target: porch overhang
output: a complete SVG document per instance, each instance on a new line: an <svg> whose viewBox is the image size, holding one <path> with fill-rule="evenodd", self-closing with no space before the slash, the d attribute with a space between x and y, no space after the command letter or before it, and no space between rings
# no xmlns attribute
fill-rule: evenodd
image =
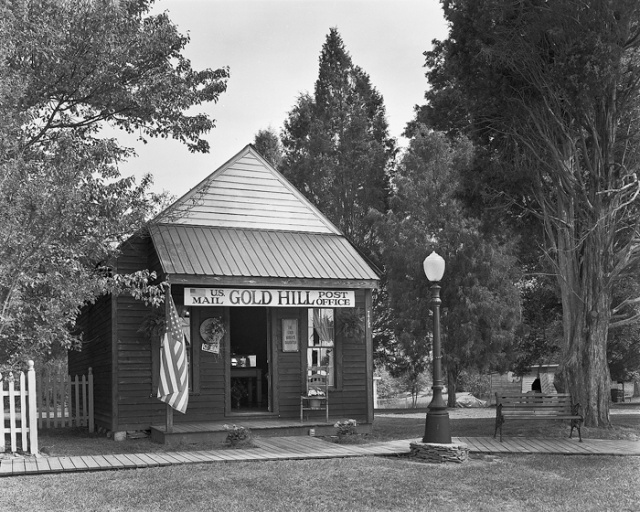
<svg viewBox="0 0 640 512"><path fill-rule="evenodd" d="M379 276L372 267L342 235L253 230L183 225L156 225L151 227L150 234L163 271L168 281L173 284L213 286L241 286L264 287L284 286L314 288L377 288Z"/></svg>

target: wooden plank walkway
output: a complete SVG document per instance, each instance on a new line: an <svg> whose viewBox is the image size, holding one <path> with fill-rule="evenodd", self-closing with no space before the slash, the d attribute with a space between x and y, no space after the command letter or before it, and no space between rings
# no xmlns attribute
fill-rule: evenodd
<svg viewBox="0 0 640 512"><path fill-rule="evenodd" d="M357 445L345 445L328 442L316 437L301 436L254 438L255 448L190 451L184 451L63 457L45 457L0 459L0 476L10 476L104 470L145 468L200 463L291 460L403 455L410 452L410 443L420 439L412 439ZM581 444L577 439L559 438L548 439L510 438L505 437L503 443L491 437L473 438L453 438L453 443L465 443L473 453L510 454L543 454L640 456L640 441L629 441L585 439Z"/></svg>

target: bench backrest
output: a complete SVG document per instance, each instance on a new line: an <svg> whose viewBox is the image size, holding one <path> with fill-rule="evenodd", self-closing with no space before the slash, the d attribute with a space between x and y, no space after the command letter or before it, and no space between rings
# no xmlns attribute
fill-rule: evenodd
<svg viewBox="0 0 640 512"><path fill-rule="evenodd" d="M515 394L504 394L496 393L496 403L502 406L503 413L516 413L520 412L524 413L533 412L537 414L572 414L572 400L570 394L549 394L537 393Z"/></svg>

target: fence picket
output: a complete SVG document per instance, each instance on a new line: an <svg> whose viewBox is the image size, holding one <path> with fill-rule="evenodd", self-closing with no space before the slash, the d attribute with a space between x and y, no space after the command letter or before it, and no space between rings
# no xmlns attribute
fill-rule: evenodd
<svg viewBox="0 0 640 512"><path fill-rule="evenodd" d="M0 373L0 401L2 413L0 420L0 453L3 453L5 450L5 426L4 403L4 396L5 398L4 383L2 375Z"/></svg>
<svg viewBox="0 0 640 512"><path fill-rule="evenodd" d="M88 370L89 375L88 380L89 378L88 384L89 404L88 408L89 416L89 432L94 432L95 428L94 419L94 405L93 382L93 378L92 367L89 367Z"/></svg>
<svg viewBox="0 0 640 512"><path fill-rule="evenodd" d="M72 417L72 410L71 404L72 390L71 375L65 375L66 395L68 398L68 402L65 404L63 401L62 409L65 413L64 417L67 421L66 424L69 428L73 426ZM62 426L66 426L65 425L64 421ZM64 409L66 404L66 410Z"/></svg>
<svg viewBox="0 0 640 512"><path fill-rule="evenodd" d="M75 427L80 426L80 383L78 375L76 373L74 381L75 401L75 416L74 423Z"/></svg>
<svg viewBox="0 0 640 512"><path fill-rule="evenodd" d="M15 379L12 372L9 373L8 381L9 385L8 389L9 401L9 420L11 452L17 452L16 431L15 402Z"/></svg>
<svg viewBox="0 0 640 512"><path fill-rule="evenodd" d="M52 386L52 400L51 400L53 411L53 426L54 428L58 426L57 423L58 414L57 407L57 388L56 384L58 380L54 378L51 382ZM50 377L51 379L51 375L50 373Z"/></svg>

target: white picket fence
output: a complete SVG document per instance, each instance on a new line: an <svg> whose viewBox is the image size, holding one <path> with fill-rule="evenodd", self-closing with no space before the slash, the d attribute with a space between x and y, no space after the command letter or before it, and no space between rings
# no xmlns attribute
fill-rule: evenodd
<svg viewBox="0 0 640 512"><path fill-rule="evenodd" d="M0 404L2 404L2 415L0 423L0 454L6 451L6 437L8 434L11 451L16 453L18 445L18 433L21 437L21 450L33 454L38 454L38 437L36 396L36 379L33 361L28 361L28 367L27 374L21 372L16 380L12 372L4 377L0 374ZM8 408L5 408L5 397L8 402Z"/></svg>
<svg viewBox="0 0 640 512"><path fill-rule="evenodd" d="M90 367L87 375L71 377L67 375L53 374L47 373L36 376L33 361L28 361L28 369L26 373L20 372L17 377L11 372L4 375L0 374L0 453L4 453L9 446L12 453L20 448L23 452L38 453L38 429L78 426L87 427L90 432L94 432L93 372Z"/></svg>

